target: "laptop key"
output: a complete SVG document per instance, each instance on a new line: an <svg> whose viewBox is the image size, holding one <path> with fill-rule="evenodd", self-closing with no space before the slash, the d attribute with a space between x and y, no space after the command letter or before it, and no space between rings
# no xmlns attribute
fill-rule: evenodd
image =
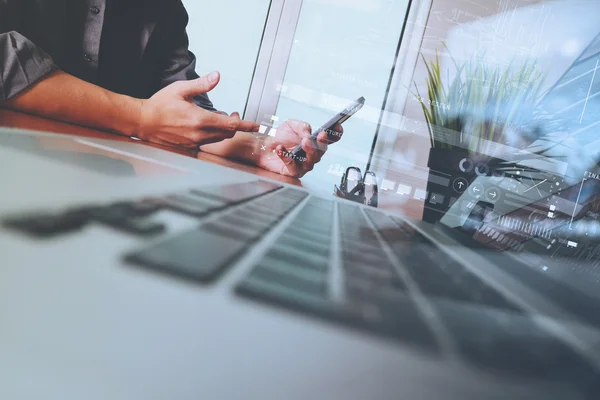
<svg viewBox="0 0 600 400"><path fill-rule="evenodd" d="M254 220L243 219L230 214L218 219L219 223L234 227L238 226L243 228L247 228L252 231L255 231L259 235L267 231L273 224L266 221L262 221L258 219Z"/></svg>
<svg viewBox="0 0 600 400"><path fill-rule="evenodd" d="M349 277L361 278L365 280L374 280L386 282L391 286L400 286L404 287L403 283L391 266L387 265L367 265L358 261L344 260L344 268L347 279Z"/></svg>
<svg viewBox="0 0 600 400"><path fill-rule="evenodd" d="M172 195L161 199L157 200L162 206L181 213L196 217L200 217L223 207L225 203L215 200L202 199L192 200L188 197L180 195Z"/></svg>
<svg viewBox="0 0 600 400"><path fill-rule="evenodd" d="M158 204L150 202L131 202L123 201L104 206L81 206L71 208L64 212L43 214L9 218L3 221L4 225L12 229L16 229L35 237L49 237L79 230L92 221L129 233L140 235L150 235L163 232L166 228L163 224L141 219L161 209Z"/></svg>
<svg viewBox="0 0 600 400"><path fill-rule="evenodd" d="M305 228L292 224L287 228L286 233L288 236L297 237L304 240L308 241L312 241L316 243L324 243L329 244L331 240L331 236L329 233L325 233Z"/></svg>
<svg viewBox="0 0 600 400"><path fill-rule="evenodd" d="M343 246L342 253L344 260L351 262L358 263L362 264L366 266L379 266L383 264L390 266L390 262L387 257L382 251L380 247L376 249L372 247L371 248L355 249L350 245L348 246Z"/></svg>
<svg viewBox="0 0 600 400"><path fill-rule="evenodd" d="M330 253L330 243L326 240L322 242L309 238L304 237L296 236L292 234L288 231L278 239L277 245L281 247L294 247L298 249L303 252L309 252L325 256Z"/></svg>
<svg viewBox="0 0 600 400"><path fill-rule="evenodd" d="M255 197L269 193L282 187L283 186L264 181L256 181L248 183L234 184L194 189L190 192L198 196L213 198L230 204L237 203L251 199Z"/></svg>
<svg viewBox="0 0 600 400"><path fill-rule="evenodd" d="M233 226L229 224L218 221L214 221L206 224L202 225L202 229L222 236L227 237L241 241L246 242L253 242L261 237L261 232L257 230L247 226Z"/></svg>
<svg viewBox="0 0 600 400"><path fill-rule="evenodd" d="M161 210L161 205L154 199L145 199L147 200L133 201L121 201L110 204L104 207L97 207L100 208L108 208L119 211L128 218L145 217L149 216Z"/></svg>
<svg viewBox="0 0 600 400"><path fill-rule="evenodd" d="M271 215L266 218L255 218L255 219L239 217L239 214L231 213L223 217L202 226L206 230L221 234L227 237L232 237L240 240L249 241L254 241L258 239L280 219L280 216L275 216Z"/></svg>
<svg viewBox="0 0 600 400"><path fill-rule="evenodd" d="M234 211L230 214L241 219L255 221L255 220L262 221L269 223L275 222L282 217L281 213L278 213L274 210L270 210L262 212L257 212L253 210L248 207L244 207Z"/></svg>
<svg viewBox="0 0 600 400"><path fill-rule="evenodd" d="M397 340L410 345L417 345L422 349L431 352L439 351L434 335L414 302L405 295L387 295L384 290L358 294L349 293L349 301L346 306L351 316L358 317L365 327L382 335L391 337Z"/></svg>
<svg viewBox="0 0 600 400"><path fill-rule="evenodd" d="M159 211L161 207L158 203L146 202L142 200L142 201L135 202L129 203L131 210L133 216L139 217L143 217L148 216L155 213Z"/></svg>
<svg viewBox="0 0 600 400"><path fill-rule="evenodd" d="M260 263L261 267L254 268L249 276L250 279L256 279L281 285L292 289L293 290L321 297L325 297L327 293L327 283L324 275L316 273L310 274L306 273L300 274L293 269L283 267L278 264L277 260L271 260L267 258Z"/></svg>
<svg viewBox="0 0 600 400"><path fill-rule="evenodd" d="M202 282L210 282L216 278L248 247L248 243L219 235L209 231L199 229L195 229L180 234L150 247L126 256L125 260L130 263Z"/></svg>
<svg viewBox="0 0 600 400"><path fill-rule="evenodd" d="M278 261L282 265L288 266L291 269L306 269L318 271L323 271L327 270L329 261L329 254L321 255L315 253L303 252L298 249L276 245L270 249L266 256Z"/></svg>
<svg viewBox="0 0 600 400"><path fill-rule="evenodd" d="M95 221L102 224L128 233L140 235L153 235L165 231L166 227L164 224L158 223L144 219L132 217L135 213L135 209L129 204L123 203L119 203L106 207L98 208L90 211L89 216L90 220Z"/></svg>
<svg viewBox="0 0 600 400"><path fill-rule="evenodd" d="M2 223L5 227L19 231L33 237L40 238L49 238L60 234L64 234L80 230L87 224L88 220L87 215L80 213L68 213L30 215L19 217L13 217L2 220Z"/></svg>

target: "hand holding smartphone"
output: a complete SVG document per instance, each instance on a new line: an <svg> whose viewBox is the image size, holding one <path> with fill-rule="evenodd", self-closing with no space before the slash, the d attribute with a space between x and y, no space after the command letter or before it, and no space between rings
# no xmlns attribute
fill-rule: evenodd
<svg viewBox="0 0 600 400"><path fill-rule="evenodd" d="M328 136L331 141L335 140L331 132L338 124L342 124L346 121L362 108L365 103L365 97L360 97L339 113L332 118L319 128L313 131L310 137L316 145L317 138L320 133L324 131L328 133ZM302 149L302 145L300 144L289 153L289 157L293 158L296 160L302 160L306 159L306 152Z"/></svg>

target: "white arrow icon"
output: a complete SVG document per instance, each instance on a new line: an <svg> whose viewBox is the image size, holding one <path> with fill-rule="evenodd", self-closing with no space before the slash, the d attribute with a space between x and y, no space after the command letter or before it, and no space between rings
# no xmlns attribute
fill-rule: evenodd
<svg viewBox="0 0 600 400"><path fill-rule="evenodd" d="M462 189L464 185L464 183L463 182L459 182L458 185L459 189Z"/></svg>
<svg viewBox="0 0 600 400"><path fill-rule="evenodd" d="M497 193L495 192L491 192L490 195L493 199L494 198L497 196Z"/></svg>

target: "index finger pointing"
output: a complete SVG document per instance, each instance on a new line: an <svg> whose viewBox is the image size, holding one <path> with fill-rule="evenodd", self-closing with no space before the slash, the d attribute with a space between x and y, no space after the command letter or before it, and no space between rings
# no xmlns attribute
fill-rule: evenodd
<svg viewBox="0 0 600 400"><path fill-rule="evenodd" d="M241 120L238 116L226 116L215 113L210 113L202 118L200 124L200 128L212 128L232 131L236 131L240 130L248 132L253 132L258 131L260 125L252 121Z"/></svg>
<svg viewBox="0 0 600 400"><path fill-rule="evenodd" d="M260 127L260 125L252 121L242 120L240 120L239 123L237 130L239 131L248 132L258 132Z"/></svg>

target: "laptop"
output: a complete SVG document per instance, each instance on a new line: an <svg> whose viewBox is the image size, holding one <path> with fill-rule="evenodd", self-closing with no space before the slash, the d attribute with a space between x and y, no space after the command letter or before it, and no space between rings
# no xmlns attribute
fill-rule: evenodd
<svg viewBox="0 0 600 400"><path fill-rule="evenodd" d="M479 177L463 193L438 224L433 225L339 199L321 197L301 188L139 145L0 128L0 221L0 399L165 399L596 399L600 394L600 276L598 175L590 169L576 182L570 169L564 175L523 162L516 167L527 179L513 175ZM504 199L495 202L475 194L476 185L498 188ZM587 69L589 55L578 60L573 67Z"/></svg>

